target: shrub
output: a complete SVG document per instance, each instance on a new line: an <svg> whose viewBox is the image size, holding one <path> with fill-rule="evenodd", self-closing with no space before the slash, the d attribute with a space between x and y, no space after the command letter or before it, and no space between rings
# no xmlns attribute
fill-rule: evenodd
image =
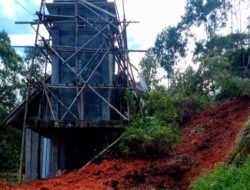
<svg viewBox="0 0 250 190"><path fill-rule="evenodd" d="M124 137L120 145L123 155L131 156L144 157L150 156L150 157L159 155L161 153L167 153L167 151L172 144L178 142L181 137L179 129L175 126L170 125L166 125L162 122L161 122L154 118L148 118L144 120L144 126L138 126L137 123L133 127L133 123L128 127L124 133Z"/></svg>
<svg viewBox="0 0 250 190"><path fill-rule="evenodd" d="M246 96L250 96L250 80L246 78L242 78L237 76L233 76L227 73L222 73L216 77L217 82L218 80L217 85L220 86L220 92L217 96L217 98L218 100L235 97Z"/></svg>
<svg viewBox="0 0 250 190"><path fill-rule="evenodd" d="M181 139L181 135L179 126L187 122L194 113L202 111L202 109L210 104L210 99L205 95L196 94L187 96L188 95L180 93L172 94L169 90L162 88L158 88L155 90L153 90L144 94L144 98L143 99L145 103L143 110L139 112L134 108L135 102L133 96L131 92L127 92L125 97L131 109L131 120L129 126L124 133L124 137L122 141L119 146L119 150L115 150L127 156L129 155L146 157L148 155L159 155L163 153L167 153L171 149L171 145L177 142Z"/></svg>
<svg viewBox="0 0 250 190"><path fill-rule="evenodd" d="M145 114L147 115L155 117L159 120L165 122L166 124L170 124L168 123L179 125L184 124L189 120L191 116L198 112L202 111L203 109L211 104L211 101L208 96L200 94L196 94L187 96L183 94L179 93L175 94L170 94L169 92L165 91L153 91L145 95L145 100L146 104L144 110Z"/></svg>

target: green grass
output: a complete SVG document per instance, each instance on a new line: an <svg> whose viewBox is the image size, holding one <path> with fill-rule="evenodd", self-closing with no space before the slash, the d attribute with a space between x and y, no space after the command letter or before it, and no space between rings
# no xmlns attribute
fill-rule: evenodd
<svg viewBox="0 0 250 190"><path fill-rule="evenodd" d="M235 164L228 165L222 166L219 167L212 172L205 175L195 180L191 185L191 189L196 190L249 190L250 188L250 157L248 157L245 162L245 163L239 166Z"/></svg>

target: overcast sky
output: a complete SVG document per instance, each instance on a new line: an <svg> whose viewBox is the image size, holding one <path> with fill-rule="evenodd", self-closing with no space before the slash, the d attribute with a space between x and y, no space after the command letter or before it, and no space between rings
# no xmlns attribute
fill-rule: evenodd
<svg viewBox="0 0 250 190"><path fill-rule="evenodd" d="M130 24L128 27L128 40L130 49L141 49L145 50L153 46L157 35L159 33L167 26L174 25L179 21L184 12L185 0L124 0L125 4L126 16L128 21L139 21L139 24ZM30 25L16 25L14 21L31 21L36 18L34 15L39 8L41 0L0 0L0 30L5 30L9 35L13 45L34 45L34 33ZM250 0L246 0L244 4L242 4L241 11L241 15L237 15L242 17L242 25L246 25L246 17L250 15L249 11L250 5ZM143 56L143 53L130 53L131 62L137 65ZM122 0L116 0L120 16L122 16ZM234 21L234 27L238 24ZM50 2L53 0L48 0L45 2Z"/></svg>
<svg viewBox="0 0 250 190"><path fill-rule="evenodd" d="M185 0L176 0L172 1L168 0L124 0L127 20L132 21L139 21L139 24L130 24L128 28L128 33L129 49L147 49L153 45L157 35L164 28L170 25L175 25L179 20L184 11L184 4ZM14 21L30 21L35 18L32 14L34 14L39 8L40 0L16 0L0 0L0 20L1 18L0 30L5 30L9 35L11 39L13 45L34 45L34 33L29 25L16 25ZM137 65L143 55L142 53L134 53L130 55L132 62ZM122 5L121 0L116 0L119 11L120 16L122 16ZM27 10L21 7L17 2L21 3Z"/></svg>

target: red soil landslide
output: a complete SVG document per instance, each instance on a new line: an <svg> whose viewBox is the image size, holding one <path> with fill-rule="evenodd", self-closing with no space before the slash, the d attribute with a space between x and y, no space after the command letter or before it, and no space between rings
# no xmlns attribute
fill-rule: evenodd
<svg viewBox="0 0 250 190"><path fill-rule="evenodd" d="M183 141L175 146L170 154L164 158L152 161L140 160L105 160L98 164L91 164L86 169L72 172L47 180L39 180L24 184L20 186L10 186L6 184L0 184L0 189L9 190L9 189L18 190L80 190L136 189L167 189L171 188L180 189L187 189L193 179L199 176L205 171L211 170L217 165L224 162L235 144L238 134L242 131L244 123L249 119L250 113L250 99L244 97L225 102L217 106L210 108L203 112L194 116L183 130Z"/></svg>

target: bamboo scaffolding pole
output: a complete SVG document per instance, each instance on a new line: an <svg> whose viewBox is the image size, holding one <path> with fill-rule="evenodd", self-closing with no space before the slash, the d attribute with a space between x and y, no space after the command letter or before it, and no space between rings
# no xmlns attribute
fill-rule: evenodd
<svg viewBox="0 0 250 190"><path fill-rule="evenodd" d="M73 105L85 88L90 88L93 92L93 89L131 89L135 88L133 69L138 71L136 67L131 63L127 57L129 52L147 52L144 50L128 50L127 46L126 35L126 29L129 24L134 22L127 22L124 16L123 22L117 21L107 20L105 17L99 14L94 10L92 8L96 9L97 8L92 6L87 2L85 0L81 0L79 3L81 4L98 16L98 20L96 18L93 25L91 20L86 19L81 16L76 12L74 17L68 16L67 15L67 19L74 18L74 22L77 23L79 22L78 18L86 23L95 29L98 32L82 46L79 49L77 44L75 47L68 46L64 46L56 45L50 46L44 38L41 39L45 42L45 49L49 50L61 60L63 64L66 64L69 69L76 75L76 80L80 77L84 84L85 85L80 85L76 82L76 86L66 85L49 85L45 84L47 91L52 93L48 88L78 88L76 96L70 106L68 107L63 104L61 105L67 110L63 115L62 120L68 112L72 114L70 110ZM128 82L127 87L104 86L98 87L87 84L100 65L105 56L110 53L113 54L118 64L118 67L124 71L128 77ZM85 69L87 69L96 56L91 57L91 58L85 67L79 72L73 69L67 62L71 60L74 56L76 60L78 52L90 52L92 51L96 53L94 55L102 54L104 51L106 55L102 57L95 68L91 73L88 79L84 81L81 76ZM113 26L119 30L119 34L115 36L113 40L110 48L98 47L100 48L87 48L86 46L92 41L99 35L103 35L106 40L110 38L103 32L109 25ZM57 51L72 51L75 52L66 59L64 59ZM108 23L101 30L94 25L94 24L100 21L103 21L103 23ZM66 15L52 15L52 17L62 19ZM43 23L48 27L48 22L40 20L36 23ZM105 99L106 103L111 104L102 96L98 92L94 90L98 94L101 99ZM114 51L112 48L114 48L114 43L118 43L118 49ZM58 22L54 20L51 23ZM60 21L63 23L69 21ZM39 30L37 32L40 37ZM133 88L129 88L131 84ZM77 2L79 1L75 0L75 4ZM73 114L74 118L76 116ZM115 25L114 23L119 24ZM61 101L57 98L61 103ZM118 16L119 21L119 15ZM120 24L123 23L123 25Z"/></svg>
<svg viewBox="0 0 250 190"><path fill-rule="evenodd" d="M81 0L79 1L90 6L91 7L95 8L95 9L100 11L108 15L109 16L114 17L112 18L117 18L116 15L115 15L112 13L111 13L108 11L90 2L85 0Z"/></svg>
<svg viewBox="0 0 250 190"><path fill-rule="evenodd" d="M64 63L68 62L70 60L78 53L91 42L103 31L106 29L107 29L108 25L105 25L102 30L98 32L92 37L83 45L76 51L63 62Z"/></svg>
<svg viewBox="0 0 250 190"><path fill-rule="evenodd" d="M61 105L62 106L66 109L67 109L67 107L54 93L46 86L44 86L53 97L56 98L56 99ZM78 120L79 119L75 114L70 111L69 112L74 118Z"/></svg>
<svg viewBox="0 0 250 190"><path fill-rule="evenodd" d="M101 95L93 88L92 87L92 86L88 84L88 87L101 99L111 108L125 120L128 120L128 118L126 117L117 109L111 104L110 104L108 100L107 100Z"/></svg>
<svg viewBox="0 0 250 190"><path fill-rule="evenodd" d="M121 136L114 141L114 142L109 145L103 150L98 154L95 156L81 168L79 171L80 172L86 168L88 166L94 161L100 157L105 153L116 144L123 138L123 135L121 135Z"/></svg>
<svg viewBox="0 0 250 190"><path fill-rule="evenodd" d="M79 31L78 12L78 0L75 0L75 6L74 8L75 12L75 16L74 14L75 18L75 51L79 50L78 49L78 45ZM78 111L79 119L80 117L83 121L83 104L82 93L79 100L78 98ZM78 54L76 54L75 57L75 65L76 71L75 75L77 76L78 68L79 62L78 64L79 57L78 59ZM76 94L78 94L79 90L79 85L80 84L76 83Z"/></svg>
<svg viewBox="0 0 250 190"><path fill-rule="evenodd" d="M89 60L82 70L81 69L80 73L78 73L75 79L76 80L80 77L84 70L87 69L87 68L91 63L97 55L98 53L102 53L100 52L105 44L105 42L102 44L101 44L100 48L97 50Z"/></svg>
<svg viewBox="0 0 250 190"><path fill-rule="evenodd" d="M45 87L44 90L46 97L48 105L49 105L50 111L54 120L56 119L55 115L54 114L50 100L46 89Z"/></svg>
<svg viewBox="0 0 250 190"><path fill-rule="evenodd" d="M91 24L88 20L83 18L82 16L78 16L81 20L85 22L90 26L96 30L97 32L101 32L102 35L107 39L109 39L107 35L104 33L102 32L104 31L102 31L98 28L93 25L95 24Z"/></svg>
<svg viewBox="0 0 250 190"><path fill-rule="evenodd" d="M20 184L22 181L22 172L23 168L24 154L25 144L26 126L26 122L28 114L28 110L29 98L31 92L31 88L28 84L27 88L26 101L25 107L25 111L23 121L22 141L21 144L21 153L20 157L19 170L18 183ZM33 70L35 58L35 54L37 46L38 38L38 32L36 32L35 41L35 45L34 43L35 48L33 52L32 59L31 68L31 72L29 76L29 78L31 78ZM40 13L42 10L44 0L41 0L40 9ZM40 25L37 25L37 31L39 31L40 27Z"/></svg>
<svg viewBox="0 0 250 190"><path fill-rule="evenodd" d="M69 109L71 109L71 108L79 96L83 91L85 89L86 85L92 77L97 69L98 69L104 59L108 53L108 51L107 51L97 65L92 72L88 79L86 80L84 85L81 89L77 95L74 99L73 101L66 111L63 115L61 119L63 120L66 115L67 114Z"/></svg>
<svg viewBox="0 0 250 190"><path fill-rule="evenodd" d="M47 87L46 88L50 89L48 88L55 89L72 89L77 88L76 85L71 84L67 85L63 84L56 84L58 85L52 84L43 84ZM125 89L129 87L123 87L125 86L119 85L107 84L106 86L102 85L98 86L98 83L97 86L90 85L93 87L91 88L98 89ZM81 87L84 85L79 85L79 87ZM88 88L88 86L85 87ZM129 88L132 89L134 88Z"/></svg>
<svg viewBox="0 0 250 190"><path fill-rule="evenodd" d="M88 6L86 4L82 3L83 7L84 6L97 16L99 17L97 18L103 18L105 22L109 24L118 29L120 28L118 27L108 20L103 16L98 13Z"/></svg>

